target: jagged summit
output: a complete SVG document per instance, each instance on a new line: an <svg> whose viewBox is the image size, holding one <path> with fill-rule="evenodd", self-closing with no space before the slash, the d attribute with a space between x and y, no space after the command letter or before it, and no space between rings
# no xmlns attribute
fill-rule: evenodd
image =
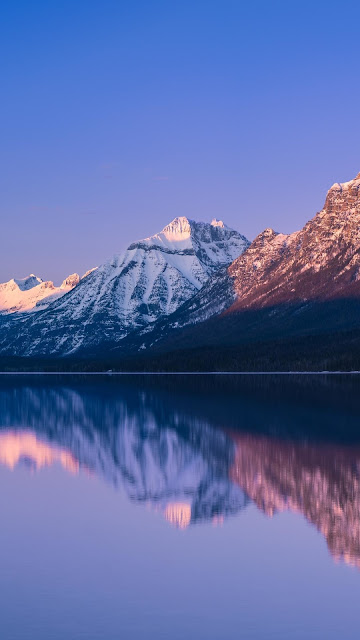
<svg viewBox="0 0 360 640"><path fill-rule="evenodd" d="M325 215L334 217L333 225L338 224L335 220L341 221L348 226L350 220L349 216L356 216L358 219L360 215L360 174L354 179L344 183L336 183L329 189L323 210L318 215L321 217Z"/></svg>
<svg viewBox="0 0 360 640"><path fill-rule="evenodd" d="M346 212L350 213L355 211L360 214L360 173L354 179L343 183L335 183L329 190L326 199L323 211L324 213L337 214Z"/></svg>
<svg viewBox="0 0 360 640"><path fill-rule="evenodd" d="M79 282L80 278L79 274L75 273L73 273L63 280L62 285L61 283L60 289L67 289L75 287Z"/></svg>
<svg viewBox="0 0 360 640"><path fill-rule="evenodd" d="M226 226L223 222L222 220L219 220L215 218L213 218L211 222L211 225L215 227L225 228Z"/></svg>
<svg viewBox="0 0 360 640"><path fill-rule="evenodd" d="M161 233L169 237L174 238L178 236L190 235L191 231L192 224L195 222L185 216L181 216L175 218L168 224L164 227Z"/></svg>
<svg viewBox="0 0 360 640"><path fill-rule="evenodd" d="M206 222L196 221L184 216L180 216L175 218L158 233L130 245L128 249L130 250L136 247L146 248L155 246L166 251L180 251L189 250L196 253L196 248L201 242L206 249L204 256L205 262L209 262L207 256L211 255L210 262L214 259L214 251L218 254L214 263L228 264L242 252L239 249L239 242L244 246L249 244L246 238L220 221L213 219L211 223ZM220 246L222 242L226 242L222 248L224 253L222 257L219 252Z"/></svg>
<svg viewBox="0 0 360 640"><path fill-rule="evenodd" d="M341 183L338 182L334 183L330 189L330 191L333 189L337 190L341 189L342 190L351 188L353 186L359 186L354 183L356 183L360 181L360 171L356 176L356 177L351 180Z"/></svg>
<svg viewBox="0 0 360 640"><path fill-rule="evenodd" d="M158 233L130 245L129 249L135 246L149 246L147 247L157 246L176 251L192 247L191 237L194 233L194 226L196 223L184 216L174 218L169 224L168 224Z"/></svg>
<svg viewBox="0 0 360 640"><path fill-rule="evenodd" d="M191 233L191 231L196 225L199 226L203 225L207 226L209 223L200 221L196 222L196 221L185 216L180 216L175 218L168 224L163 228L162 233L174 233L176 234ZM218 220L217 218L213 218L210 223L212 227L228 228L222 220Z"/></svg>
<svg viewBox="0 0 360 640"><path fill-rule="evenodd" d="M272 233L266 252L261 252L255 241L244 255L239 257L229 268L229 275L234 278L235 308L260 307L293 301L305 301L313 299L327 299L342 293L358 290L357 282L360 276L360 180L356 179L345 183L334 185L329 189L323 209L300 230L289 235Z"/></svg>

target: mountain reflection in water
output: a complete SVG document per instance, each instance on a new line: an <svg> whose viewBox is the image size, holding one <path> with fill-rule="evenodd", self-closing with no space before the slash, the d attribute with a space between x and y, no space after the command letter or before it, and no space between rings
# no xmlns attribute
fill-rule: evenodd
<svg viewBox="0 0 360 640"><path fill-rule="evenodd" d="M248 504L253 503L268 516L287 510L300 513L322 533L333 557L360 567L360 447L358 378L213 378L157 377L105 378L59 377L35 379L28 377L2 378L0 390L0 463L12 469L23 462L35 469L57 464L73 474L82 469L99 476L115 487L122 487L132 501L149 505L161 512L168 522L181 529L200 522L218 523L241 512Z"/></svg>

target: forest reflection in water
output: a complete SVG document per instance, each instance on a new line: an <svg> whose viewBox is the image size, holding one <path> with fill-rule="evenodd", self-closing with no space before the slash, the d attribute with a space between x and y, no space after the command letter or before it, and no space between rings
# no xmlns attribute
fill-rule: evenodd
<svg viewBox="0 0 360 640"><path fill-rule="evenodd" d="M148 505L160 512L174 526L183 529L200 522L218 523L231 516L239 515L251 503L270 517L287 510L302 514L324 537L333 558L360 567L360 421L359 378L355 376L247 377L133 376L129 377L9 376L0 379L0 463L12 469L24 464L35 470L58 463L70 473L87 472L99 476L112 485L123 488L131 501Z"/></svg>

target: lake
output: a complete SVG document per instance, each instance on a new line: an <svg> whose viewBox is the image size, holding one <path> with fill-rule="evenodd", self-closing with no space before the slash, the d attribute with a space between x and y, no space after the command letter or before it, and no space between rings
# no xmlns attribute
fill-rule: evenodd
<svg viewBox="0 0 360 640"><path fill-rule="evenodd" d="M323 375L281 376L131 376L1 375L0 380L0 510L1 514L0 577L0 637L9 640L30 640L205 639L358 639L359 631L358 605L360 590L360 376Z"/></svg>

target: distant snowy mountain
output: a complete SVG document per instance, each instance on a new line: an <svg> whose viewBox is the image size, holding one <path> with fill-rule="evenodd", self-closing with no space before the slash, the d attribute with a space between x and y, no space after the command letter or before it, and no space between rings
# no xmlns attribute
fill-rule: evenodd
<svg viewBox="0 0 360 640"><path fill-rule="evenodd" d="M0 344L1 352L21 355L70 354L81 348L91 349L103 343L116 343L129 333L173 312L200 289L211 275L221 267L229 264L249 246L248 240L236 231L229 228L220 221L214 220L210 223L196 222L185 217L175 219L158 234L130 245L126 251L116 256L88 274L67 296L53 302L43 311L26 318L16 318L7 325L3 323Z"/></svg>
<svg viewBox="0 0 360 640"><path fill-rule="evenodd" d="M78 274L73 274L67 277L63 282L60 287L56 287L52 281L45 281L31 273L28 277L21 279L12 279L5 283L0 284L0 313L9 313L20 312L43 309L56 299L62 296L76 286L80 279Z"/></svg>

